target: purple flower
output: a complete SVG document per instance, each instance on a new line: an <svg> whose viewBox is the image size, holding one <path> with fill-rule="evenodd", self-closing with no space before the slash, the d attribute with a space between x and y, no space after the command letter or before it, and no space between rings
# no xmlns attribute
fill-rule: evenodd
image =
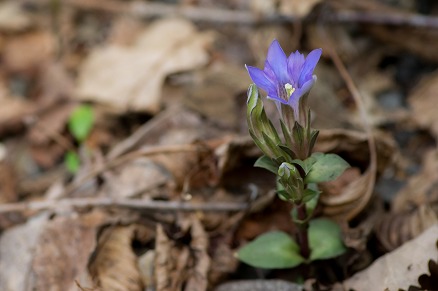
<svg viewBox="0 0 438 291"><path fill-rule="evenodd" d="M320 58L322 51L321 49L316 49L309 53L307 57L297 51L288 57L285 54L277 40L274 40L269 48L265 65L263 70L250 66L246 66L249 74L254 83L268 93L267 98L274 100L280 112L281 104L287 104L293 108L295 118L299 118L299 102L301 97L308 93L316 80L316 77L313 72Z"/></svg>

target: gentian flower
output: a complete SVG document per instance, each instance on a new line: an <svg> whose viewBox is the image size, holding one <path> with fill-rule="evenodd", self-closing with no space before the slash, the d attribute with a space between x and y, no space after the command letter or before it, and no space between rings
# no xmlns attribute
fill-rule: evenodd
<svg viewBox="0 0 438 291"><path fill-rule="evenodd" d="M286 104L293 108L295 120L300 117L300 108L299 103L301 98L308 93L317 79L313 72L320 58L322 51L321 49L316 49L309 53L307 57L297 51L287 58L278 41L274 40L270 46L268 51L264 69L263 70L250 66L246 67L251 78L256 85L267 92L267 98L274 101L281 114L281 104Z"/></svg>

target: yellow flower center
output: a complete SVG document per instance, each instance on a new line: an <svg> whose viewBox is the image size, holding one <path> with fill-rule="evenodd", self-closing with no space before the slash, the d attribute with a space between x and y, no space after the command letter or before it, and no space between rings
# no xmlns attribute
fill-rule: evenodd
<svg viewBox="0 0 438 291"><path fill-rule="evenodd" d="M287 96L290 97L293 93L295 90L295 89L290 83L286 83L284 86L287 93Z"/></svg>

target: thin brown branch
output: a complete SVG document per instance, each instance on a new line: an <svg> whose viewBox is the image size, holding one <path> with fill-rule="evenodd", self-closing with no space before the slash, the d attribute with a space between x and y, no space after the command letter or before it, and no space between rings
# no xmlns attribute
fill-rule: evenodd
<svg viewBox="0 0 438 291"><path fill-rule="evenodd" d="M200 203L196 203L172 201L160 201L137 199L124 199L102 198L70 198L68 199L39 201L29 202L0 204L0 213L31 211L37 211L68 207L78 208L91 207L119 207L139 210L158 211L205 211L216 212L239 211L247 209L249 204L247 203L216 202Z"/></svg>
<svg viewBox="0 0 438 291"><path fill-rule="evenodd" d="M309 17L300 17L296 15L270 14L259 14L252 11L244 10L235 10L193 6L186 6L140 1L124 2L108 0L104 1L88 0L68 0L67 3L72 6L81 9L101 11L118 14L126 14L146 19L150 18L168 16L178 16L190 19L194 21L254 25L265 23L295 23ZM328 1L323 8L320 15L316 14L310 17L323 17L325 22L336 23L366 23L392 25L405 25L415 27L419 27L438 28L438 17L405 12L394 9L391 12L387 11L382 12L378 11L355 10L339 8L333 9Z"/></svg>
<svg viewBox="0 0 438 291"><path fill-rule="evenodd" d="M78 181L75 181L68 185L63 195L62 196L64 197L76 190L89 180L104 172L105 171L118 166L122 164L130 161L136 158L161 154L170 154L174 153L195 152L201 150L199 146L192 144L187 145L181 145L159 146L148 147L132 152L126 154L109 161L102 166L95 169L87 174Z"/></svg>

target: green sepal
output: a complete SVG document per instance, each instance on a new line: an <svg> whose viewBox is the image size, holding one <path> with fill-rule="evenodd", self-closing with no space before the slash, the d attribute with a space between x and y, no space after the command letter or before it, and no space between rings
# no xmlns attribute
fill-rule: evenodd
<svg viewBox="0 0 438 291"><path fill-rule="evenodd" d="M293 146L292 138L291 137L291 133L287 127L282 119L280 119L280 123L283 135L285 139L286 143L286 145L290 148L294 147Z"/></svg>
<svg viewBox="0 0 438 291"><path fill-rule="evenodd" d="M317 183L335 180L338 177L350 166L346 161L339 156L335 154L314 153L312 156L315 160L309 172L305 178L305 183Z"/></svg>
<svg viewBox="0 0 438 291"><path fill-rule="evenodd" d="M318 134L319 136L319 131L317 130L313 130L310 135L309 150L309 155L313 149L315 144L317 140Z"/></svg>
<svg viewBox="0 0 438 291"><path fill-rule="evenodd" d="M306 261L300 254L299 246L289 235L284 232L278 231L274 231L272 232L266 233L258 237L251 242L240 248L236 255L238 259L253 267L271 269L275 269L292 268L297 266Z"/></svg>

